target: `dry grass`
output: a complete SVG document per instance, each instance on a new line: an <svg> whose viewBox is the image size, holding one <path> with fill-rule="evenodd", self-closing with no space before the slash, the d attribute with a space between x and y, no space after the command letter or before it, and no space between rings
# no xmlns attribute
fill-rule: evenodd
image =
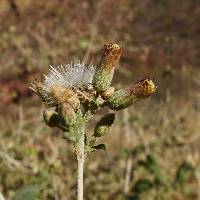
<svg viewBox="0 0 200 200"><path fill-rule="evenodd" d="M113 199L119 200L154 199L172 199L189 200L200 199L199 157L200 157L199 141L200 119L199 88L200 72L198 67L199 63L198 32L198 25L199 7L196 1L188 1L182 0L181 4L174 1L128 1L119 0L115 1L98 1L101 3L93 3L89 1L50 1L46 5L45 1L37 2L29 1L16 1L19 14L15 13L6 1L0 2L0 53L1 99L0 140L0 190L7 199L11 199L15 191L23 186L32 185L37 185L41 188L40 199L57 200L75 199L76 187L76 165L75 158L72 153L72 146L63 139L61 133L54 129L50 129L43 123L42 112L38 99L29 96L20 84L18 88L7 87L11 80L18 81L26 86L28 81L47 69L49 64L55 65L65 63L75 56L87 60L93 59L97 63L99 49L107 41L121 42L125 48L122 58L121 65L116 74L114 84L120 86L140 79L145 76L155 77L158 85L158 91L156 95L145 102L137 103L124 113L118 113L117 121L110 134L103 139L107 146L106 152L99 152L92 154L86 162L85 177L85 196L86 200ZM131 169L128 175L128 190L124 195L124 182L126 174L127 160L132 160ZM138 180L146 179L145 187L138 189ZM155 157L154 167L150 164L149 157ZM182 174L177 175L178 169Z"/></svg>
<svg viewBox="0 0 200 200"><path fill-rule="evenodd" d="M198 181L197 174L193 173L185 183L190 190L189 192L179 189L173 185L178 168L182 163L187 162L197 170L199 163L199 144L198 146L200 122L198 117L199 111L199 105L198 98L195 93L193 97L185 98L178 102L176 96L168 96L164 99L155 98L135 105L130 110L126 110L127 120L123 121L124 113L119 112L117 121L110 134L103 139L106 143L107 147L107 152L94 153L86 162L85 182L86 199L131 199L136 193L132 189L137 181L142 178L147 178L151 180L155 178L152 173L142 167L140 163L146 160L146 156L152 154L156 156L159 168L167 179L168 190L162 185L138 194L142 198L154 199L159 192L166 199L197 199ZM2 190L6 197L12 196L14 191L24 185L38 185L42 188L41 199L66 199L65 193L68 199L75 199L75 189L76 163L72 153L72 148L62 137L58 130L52 130L45 126L42 119L41 111L37 105L31 106L18 105L12 108L13 113L1 120L1 140L0 144L1 170L0 177ZM131 158L133 163L130 180L128 196L123 194L124 181L127 158Z"/></svg>

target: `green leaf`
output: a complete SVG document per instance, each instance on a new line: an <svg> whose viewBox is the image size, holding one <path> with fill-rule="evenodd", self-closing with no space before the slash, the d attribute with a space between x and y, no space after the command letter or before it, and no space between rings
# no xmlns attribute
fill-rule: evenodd
<svg viewBox="0 0 200 200"><path fill-rule="evenodd" d="M109 130L111 125L114 123L115 117L115 113L110 113L106 115L100 119L100 120L97 124L94 131L94 135L95 137L99 137L103 136L107 134Z"/></svg>
<svg viewBox="0 0 200 200"><path fill-rule="evenodd" d="M183 162L177 170L176 174L176 178L175 182L181 185L188 181L194 170L192 166L188 163L184 162L184 164Z"/></svg>
<svg viewBox="0 0 200 200"><path fill-rule="evenodd" d="M93 149L98 150L104 150L104 152L106 148L105 144L99 144L95 146L94 145Z"/></svg>
<svg viewBox="0 0 200 200"><path fill-rule="evenodd" d="M96 151L92 148L95 146L96 138L94 137L92 137L89 139L90 140L86 142L85 147L85 152L86 154L90 154L91 152Z"/></svg>
<svg viewBox="0 0 200 200"><path fill-rule="evenodd" d="M83 129L84 125L84 121L83 121L81 112L77 112L76 114L77 116L76 123L71 126L68 127L68 131L65 131L64 134L64 138L65 138L74 143L77 143L80 139L82 135L84 130Z"/></svg>
<svg viewBox="0 0 200 200"><path fill-rule="evenodd" d="M16 191L15 195L13 196L12 200L36 200L39 194L39 187L37 186L27 186L23 187Z"/></svg>
<svg viewBox="0 0 200 200"><path fill-rule="evenodd" d="M145 168L150 172L154 174L155 177L157 182L161 183L166 185L168 181L166 174L164 172L159 165L156 158L154 154L150 153L152 154L147 155L146 161L145 161L142 163Z"/></svg>
<svg viewBox="0 0 200 200"><path fill-rule="evenodd" d="M139 179L135 184L133 188L133 191L137 193L140 193L147 190L151 189L153 186L153 184L150 180L146 179Z"/></svg>
<svg viewBox="0 0 200 200"><path fill-rule="evenodd" d="M64 132L64 138L65 138L74 143L76 143L80 140L82 132L81 134L81 132L79 133L76 129L75 131L71 130L68 132Z"/></svg>

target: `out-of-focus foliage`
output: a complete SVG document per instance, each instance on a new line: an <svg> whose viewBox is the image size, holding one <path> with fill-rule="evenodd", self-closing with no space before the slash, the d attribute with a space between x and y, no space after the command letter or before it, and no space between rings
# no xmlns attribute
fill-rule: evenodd
<svg viewBox="0 0 200 200"><path fill-rule="evenodd" d="M17 190L13 198L11 199L14 200L37 200L37 197L39 192L39 188L36 186L27 186L22 188L18 190Z"/></svg>
<svg viewBox="0 0 200 200"><path fill-rule="evenodd" d="M106 143L107 153L101 150L100 154L93 153L86 163L85 172L85 198L89 200L101 199L105 200L112 199L120 200L165 199L194 200L199 198L200 173L199 169L200 159L199 139L200 121L199 116L200 110L199 97L200 76L199 63L199 25L200 9L199 0L179 0L128 1L122 0L79 1L63 0L56 1L10 0L0 0L0 9L0 116L0 191L7 199L11 199L17 191L25 186L36 185L41 188L38 198L43 199L75 199L76 195L75 179L76 175L75 157L72 156L72 147L62 139L57 129L53 129L49 135L49 130L42 122L42 112L39 106L39 101L30 95L27 84L33 77L46 72L50 64L54 66L67 63L76 58L83 59L89 63L97 63L99 51L104 43L111 42L121 43L125 48L112 85L119 86L124 85L146 76L154 77L158 85L158 92L153 98L132 107L126 119L122 113L117 113L116 126L110 130L110 134L102 139L102 143ZM123 190L126 171L127 158L132 158L132 166L130 175L129 192L125 195ZM92 120L87 132L92 135L90 129L95 124ZM100 116L95 121L99 120Z"/></svg>

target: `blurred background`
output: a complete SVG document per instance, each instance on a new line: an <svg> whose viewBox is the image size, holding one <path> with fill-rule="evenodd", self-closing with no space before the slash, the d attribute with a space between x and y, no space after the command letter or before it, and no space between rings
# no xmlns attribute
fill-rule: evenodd
<svg viewBox="0 0 200 200"><path fill-rule="evenodd" d="M200 0L101 0L97 1L87 0L42 0L38 1L30 0L0 0L0 6L0 199L31 200L72 200L76 199L76 159L73 153L72 145L63 140L61 132L56 129L50 129L43 123L42 112L43 108L40 99L29 91L28 83L35 78L42 78L42 74L47 72L50 64L54 66L67 63L76 58L88 63L98 64L101 54L101 49L105 43L114 42L123 46L124 50L120 61L120 65L115 74L113 85L119 88L147 77L153 78L158 87L157 93L145 101L139 102L128 109L118 112L116 122L109 134L101 140L106 143L106 151L95 152L88 157L85 166L85 200L144 200L200 200L200 194L200 40ZM93 131L88 127L88 135ZM100 113L94 121L100 119Z"/></svg>

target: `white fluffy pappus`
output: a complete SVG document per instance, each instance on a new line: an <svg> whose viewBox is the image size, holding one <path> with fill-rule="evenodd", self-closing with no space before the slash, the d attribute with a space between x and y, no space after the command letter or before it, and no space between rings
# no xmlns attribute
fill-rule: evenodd
<svg viewBox="0 0 200 200"><path fill-rule="evenodd" d="M70 64L62 65L55 67L50 66L48 75L44 75L44 81L42 85L43 93L42 95L45 102L50 103L50 104L54 102L54 100L51 94L51 90L53 86L62 86L73 89L73 88L77 89L81 89L88 88L92 83L96 68L95 66L91 64L87 65L82 62L79 61L75 62L71 62Z"/></svg>
<svg viewBox="0 0 200 200"><path fill-rule="evenodd" d="M48 75L44 75L45 79L44 78L43 88L48 91L52 86L57 85L65 86L71 88L75 87L76 88L80 88L90 86L88 85L92 84L93 77L95 73L96 67L95 67L91 64L87 65L84 63L79 61L77 62L71 62L70 64L62 65L58 66L55 68L51 66L50 67Z"/></svg>

